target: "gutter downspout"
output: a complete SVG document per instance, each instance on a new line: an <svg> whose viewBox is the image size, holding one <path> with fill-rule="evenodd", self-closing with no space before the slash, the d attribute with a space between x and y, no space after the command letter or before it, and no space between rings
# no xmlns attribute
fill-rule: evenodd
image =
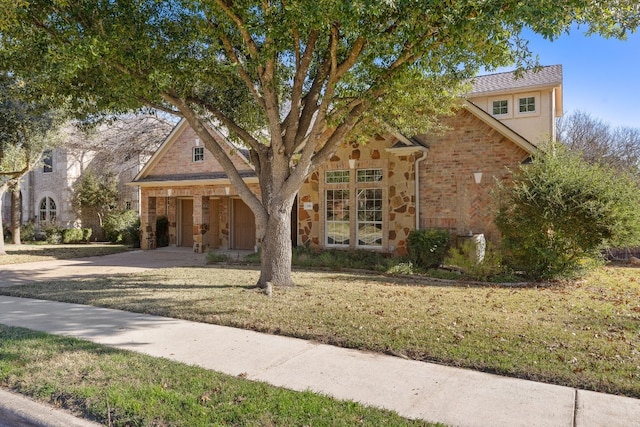
<svg viewBox="0 0 640 427"><path fill-rule="evenodd" d="M420 223L420 192L419 163L427 158L428 149L421 146L422 156L416 159L414 165L415 181L414 179L415 185L415 229L419 231Z"/></svg>

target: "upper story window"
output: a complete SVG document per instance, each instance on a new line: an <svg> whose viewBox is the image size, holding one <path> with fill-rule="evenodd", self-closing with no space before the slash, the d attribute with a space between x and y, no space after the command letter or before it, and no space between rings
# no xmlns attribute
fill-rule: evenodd
<svg viewBox="0 0 640 427"><path fill-rule="evenodd" d="M357 182L359 183L374 182L378 182L382 181L383 174L381 169L358 169L357 172Z"/></svg>
<svg viewBox="0 0 640 427"><path fill-rule="evenodd" d="M524 113L535 112L536 110L536 106L535 97L532 96L530 97L519 98L519 113Z"/></svg>
<svg viewBox="0 0 640 427"><path fill-rule="evenodd" d="M348 170L334 170L330 171L325 171L325 182L329 184L342 183L349 183L350 171Z"/></svg>
<svg viewBox="0 0 640 427"><path fill-rule="evenodd" d="M500 100L494 100L492 103L492 113L494 116L497 115L506 115L509 113L508 106L508 100L506 99L502 99Z"/></svg>
<svg viewBox="0 0 640 427"><path fill-rule="evenodd" d="M53 172L53 154L51 150L45 150L43 154L43 173L49 173Z"/></svg>
<svg viewBox="0 0 640 427"><path fill-rule="evenodd" d="M204 147L194 147L193 150L193 162L200 162L204 161Z"/></svg>

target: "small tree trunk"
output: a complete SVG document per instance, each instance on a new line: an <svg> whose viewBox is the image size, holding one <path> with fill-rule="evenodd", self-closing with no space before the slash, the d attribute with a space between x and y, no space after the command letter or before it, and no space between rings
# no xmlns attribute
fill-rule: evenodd
<svg viewBox="0 0 640 427"><path fill-rule="evenodd" d="M4 240L4 233L2 217L2 200L7 186L6 184L0 186L0 256L5 255L6 255Z"/></svg>
<svg viewBox="0 0 640 427"><path fill-rule="evenodd" d="M19 182L17 181L8 188L11 193L11 221L12 243L17 245L21 245L21 215L22 211Z"/></svg>
<svg viewBox="0 0 640 427"><path fill-rule="evenodd" d="M292 203L286 203L274 211L274 213L270 215L264 228L265 232L261 246L261 273L257 285L262 288L268 289L268 283L275 287L290 287L294 285L291 276L292 247L291 240L291 207Z"/></svg>

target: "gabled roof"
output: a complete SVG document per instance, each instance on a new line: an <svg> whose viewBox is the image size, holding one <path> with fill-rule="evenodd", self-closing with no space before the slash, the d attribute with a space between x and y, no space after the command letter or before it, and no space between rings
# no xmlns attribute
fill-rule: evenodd
<svg viewBox="0 0 640 427"><path fill-rule="evenodd" d="M185 119L182 119L165 139L160 146L152 156L145 164L137 175L132 180L132 185L149 185L153 183L165 182L179 182L184 185L198 181L228 181L227 175L223 172L215 172L204 174L195 174L153 175L151 173L156 165L163 157L184 130L190 126ZM210 128L209 129L221 144L226 144L237 153L238 157L242 159L250 170L242 171L238 171L243 179L250 180L256 177L254 166L249 161L242 148L235 147L221 134L214 129Z"/></svg>
<svg viewBox="0 0 640 427"><path fill-rule="evenodd" d="M483 95L491 93L510 92L522 89L531 90L546 87L554 87L562 85L562 64L542 67L538 69L525 71L519 76L514 72L507 72L478 76L471 81L472 87L467 96L471 97Z"/></svg>
<svg viewBox="0 0 640 427"><path fill-rule="evenodd" d="M525 151L531 154L535 153L537 151L537 147L524 137L476 105L469 101L464 101L462 107L471 113L485 123L510 140Z"/></svg>

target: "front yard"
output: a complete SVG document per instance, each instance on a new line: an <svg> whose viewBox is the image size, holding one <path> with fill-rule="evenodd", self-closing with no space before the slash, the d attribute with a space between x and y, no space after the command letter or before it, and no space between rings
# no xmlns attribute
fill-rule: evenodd
<svg viewBox="0 0 640 427"><path fill-rule="evenodd" d="M622 266L601 267L580 282L523 288L454 285L373 275L322 271L298 271L294 273L296 288L275 290L271 299L252 288L259 274L255 268L234 266L197 268L173 268L132 275L87 279L0 289L2 294L81 303L219 324L303 338L346 347L382 352L404 357L481 370L511 376L640 398L640 269Z"/></svg>

